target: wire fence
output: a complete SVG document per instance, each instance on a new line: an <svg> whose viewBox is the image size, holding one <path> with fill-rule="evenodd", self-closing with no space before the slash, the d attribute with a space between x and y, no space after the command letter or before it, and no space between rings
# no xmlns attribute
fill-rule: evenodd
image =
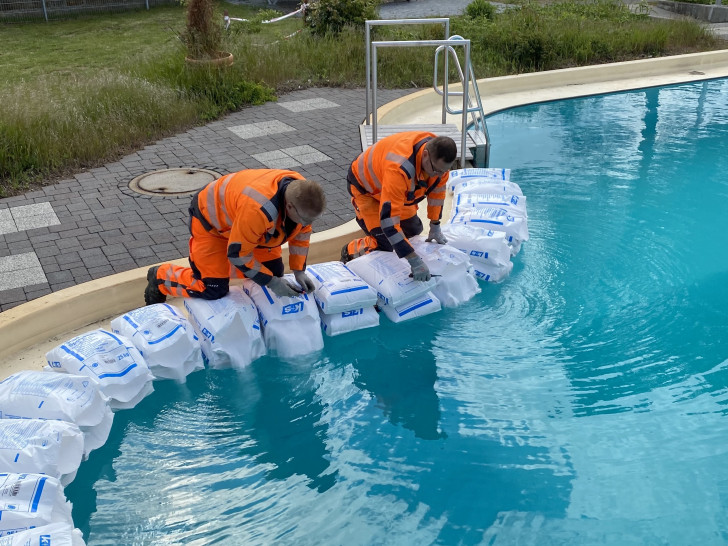
<svg viewBox="0 0 728 546"><path fill-rule="evenodd" d="M41 20L49 21L50 20L66 18L81 14L113 12L138 9L149 9L154 6L178 4L179 0L0 0L0 22L27 22Z"/></svg>

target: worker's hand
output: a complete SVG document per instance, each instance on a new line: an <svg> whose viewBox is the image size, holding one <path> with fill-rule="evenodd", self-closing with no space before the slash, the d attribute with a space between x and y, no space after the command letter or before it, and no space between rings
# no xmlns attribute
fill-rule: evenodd
<svg viewBox="0 0 728 546"><path fill-rule="evenodd" d="M410 265L412 273L412 278L416 281L428 281L431 279L431 275L429 269L422 259L416 254L412 253L407 259Z"/></svg>
<svg viewBox="0 0 728 546"><path fill-rule="evenodd" d="M303 291L309 293L313 292L315 290L315 286L313 282L304 271L294 271L293 273L295 279L298 283Z"/></svg>
<svg viewBox="0 0 728 546"><path fill-rule="evenodd" d="M274 276L267 284L266 287L279 297L293 297L297 296L301 293L296 290L283 278Z"/></svg>
<svg viewBox="0 0 728 546"><path fill-rule="evenodd" d="M430 226L429 233L426 242L432 241L433 240L439 244L447 244L447 239L442 232L439 221L436 223L431 221Z"/></svg>

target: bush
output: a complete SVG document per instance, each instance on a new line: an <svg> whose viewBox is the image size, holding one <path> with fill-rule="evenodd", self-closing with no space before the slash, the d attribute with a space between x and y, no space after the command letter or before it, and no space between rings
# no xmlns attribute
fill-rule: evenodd
<svg viewBox="0 0 728 546"><path fill-rule="evenodd" d="M474 0L465 8L465 15L473 19L493 19L496 11L495 7L491 3L486 0Z"/></svg>
<svg viewBox="0 0 728 546"><path fill-rule="evenodd" d="M338 35L346 26L363 27L366 20L376 19L379 0L320 0L310 6L305 22L311 28L313 33L320 36L328 34Z"/></svg>

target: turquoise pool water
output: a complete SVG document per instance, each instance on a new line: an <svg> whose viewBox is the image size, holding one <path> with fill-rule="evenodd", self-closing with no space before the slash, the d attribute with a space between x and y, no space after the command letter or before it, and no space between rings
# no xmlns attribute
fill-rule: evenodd
<svg viewBox="0 0 728 546"><path fill-rule="evenodd" d="M510 277L461 307L395 326L383 319L380 328L327 339L324 353L312 361L293 364L263 357L242 373L208 370L191 375L186 386L158 381L155 393L133 410L118 412L109 442L85 462L67 492L89 545L258 544L506 544L563 545L724 544L728 537L728 150L728 83L727 79L516 108L491 117L492 165L508 167L528 198L530 241L524 245Z"/></svg>

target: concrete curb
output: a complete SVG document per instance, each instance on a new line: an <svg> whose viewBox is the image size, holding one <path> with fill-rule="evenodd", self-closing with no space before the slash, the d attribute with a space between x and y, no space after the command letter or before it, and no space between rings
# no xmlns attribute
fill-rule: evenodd
<svg viewBox="0 0 728 546"><path fill-rule="evenodd" d="M666 0L661 0L656 3L659 8L702 21L713 23L724 23L728 22L728 6L714 4L710 5Z"/></svg>

